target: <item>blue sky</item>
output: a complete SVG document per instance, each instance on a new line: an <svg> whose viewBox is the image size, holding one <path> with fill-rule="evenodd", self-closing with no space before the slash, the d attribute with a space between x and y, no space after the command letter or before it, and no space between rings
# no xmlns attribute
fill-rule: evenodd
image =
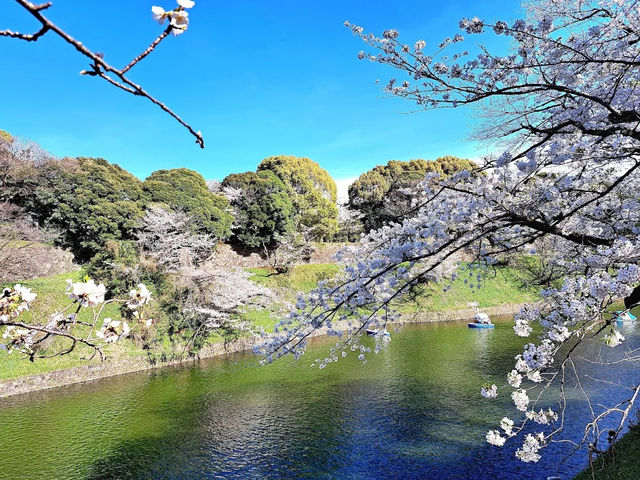
<svg viewBox="0 0 640 480"><path fill-rule="evenodd" d="M406 114L415 108L405 100L384 97L381 84L398 73L387 67L355 58L364 45L342 23L347 19L377 34L386 28L396 28L407 44L423 38L431 46L458 32L457 23L461 17L478 16L487 20L511 19L522 15L518 0L425 2L260 0L224 1L199 0L191 11L191 28L182 36L169 39L131 72L131 76L205 135L207 149L197 148L187 131L149 102L123 93L100 80L77 74L88 65L84 58L56 37L48 35L35 44L0 37L0 74L4 93L0 108L0 127L19 137L33 139L57 156L96 156L117 163L141 178L160 168L189 167L209 178L223 178L229 173L253 170L264 157L277 154L308 156L322 165L338 180L350 178L391 159L432 158L447 154L473 158L484 152L466 139L475 121L471 110L443 110ZM150 17L151 4L174 8L172 0L114 0L107 2L71 0L56 0L46 15L94 51L104 51L107 60L118 66L124 65L162 30ZM36 23L15 2L3 2L0 28L33 31ZM480 39L472 36L465 41L473 44Z"/></svg>

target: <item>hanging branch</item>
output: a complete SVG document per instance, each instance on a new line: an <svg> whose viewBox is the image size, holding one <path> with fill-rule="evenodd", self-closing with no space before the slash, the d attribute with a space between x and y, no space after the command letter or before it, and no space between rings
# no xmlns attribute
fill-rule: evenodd
<svg viewBox="0 0 640 480"><path fill-rule="evenodd" d="M52 1L38 5L26 0L15 0L43 26L36 32L31 34L16 32L8 29L0 31L0 36L5 36L30 42L34 42L46 34L51 32L57 35L83 55L92 61L90 69L81 71L82 75L101 77L113 85L133 95L145 97L171 116L187 129L196 139L196 143L204 149L204 140L200 131L196 131L165 104L154 97L141 86L126 77L126 73L147 56L171 33L176 36L184 32L188 25L188 13L184 10L193 6L194 2L187 0L178 0L178 8L165 12L161 7L153 7L154 18L162 24L167 20L169 21L167 28L151 43L147 49L133 59L128 65L121 69L116 68L105 61L103 53L93 52L81 43L65 32L43 15L43 11L51 7Z"/></svg>

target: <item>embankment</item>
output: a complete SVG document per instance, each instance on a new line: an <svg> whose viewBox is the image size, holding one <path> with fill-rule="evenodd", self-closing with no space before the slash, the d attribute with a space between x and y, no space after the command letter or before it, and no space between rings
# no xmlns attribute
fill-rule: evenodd
<svg viewBox="0 0 640 480"><path fill-rule="evenodd" d="M144 358L123 359L83 365L65 369L13 379L0 381L0 398L36 391L62 387L73 384L95 381L103 378L159 368L181 364L195 363L202 359L221 356L232 353L251 350L260 339L259 337L250 337L237 340L226 344L218 343L205 347L196 358L185 359L170 361L152 365ZM424 323L469 320L473 319L476 310L470 309L439 312L422 312L410 315L405 315L400 323ZM484 308L483 311L491 316L512 315L522 308L523 304L505 304L497 306ZM316 336L327 334L322 330L318 330Z"/></svg>

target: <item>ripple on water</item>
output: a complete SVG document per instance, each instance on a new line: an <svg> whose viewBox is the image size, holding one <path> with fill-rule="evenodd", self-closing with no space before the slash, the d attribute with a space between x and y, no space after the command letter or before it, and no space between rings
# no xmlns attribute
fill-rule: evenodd
<svg viewBox="0 0 640 480"><path fill-rule="evenodd" d="M472 331L463 324L407 326L364 365L350 357L319 371L308 366L330 343L319 340L299 363L286 359L261 369L252 355L240 354L195 365L124 376L85 385L9 399L0 403L0 465L3 479L256 479L514 479L546 478L549 468L567 447L555 444L539 464L521 464L514 459L515 443L499 450L482 442L485 431L496 426L510 401L502 396L490 403L479 397L479 387L486 379L503 385L502 375L512 368L513 356L521 350L523 340L513 336L509 323L499 323L494 331ZM561 477L567 479L584 466L585 456L574 456L560 468ZM584 403L578 396L570 398L577 417L586 415ZM631 345L640 345L637 331L627 325L625 334ZM639 372L627 370L616 373L622 380ZM584 365L585 371L598 375L598 366ZM600 393L610 395L603 384ZM566 434L579 435L578 429Z"/></svg>

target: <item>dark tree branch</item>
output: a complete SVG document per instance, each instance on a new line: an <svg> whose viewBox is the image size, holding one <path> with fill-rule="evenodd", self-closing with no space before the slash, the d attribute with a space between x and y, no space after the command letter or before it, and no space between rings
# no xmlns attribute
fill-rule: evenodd
<svg viewBox="0 0 640 480"><path fill-rule="evenodd" d="M624 299L624 304L626 309L630 309L638 305L640 305L640 286L637 286L629 296Z"/></svg>
<svg viewBox="0 0 640 480"><path fill-rule="evenodd" d="M91 70L81 71L82 75L98 76L106 80L113 85L129 93L146 98L155 104L181 124L196 138L196 143L204 149L204 140L200 131L195 130L165 104L154 97L140 86L129 79L125 74L135 65L151 53L170 32L173 28L171 25L159 36L154 40L146 50L136 57L123 69L118 69L112 66L104 60L102 55L93 52L61 29L44 16L41 12L51 6L51 2L37 5L27 0L15 0L26 10L42 25L41 29L33 34L23 34L9 30L0 30L0 36L6 36L27 41L36 41L45 34L51 31L71 45L80 53L91 60ZM120 81L110 78L110 74L116 76Z"/></svg>

